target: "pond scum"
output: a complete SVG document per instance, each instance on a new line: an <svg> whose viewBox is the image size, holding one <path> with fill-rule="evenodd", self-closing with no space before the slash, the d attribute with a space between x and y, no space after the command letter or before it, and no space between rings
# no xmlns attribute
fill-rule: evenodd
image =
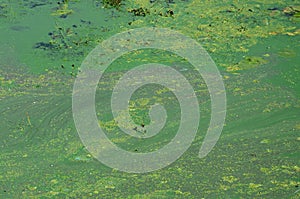
<svg viewBox="0 0 300 199"><path fill-rule="evenodd" d="M40 0L18 1L3 0L0 4L0 22L7 25L36 12L47 11L54 21L52 31L43 33L45 37L32 43L32 51L36 60L45 60L43 67L30 62L27 67L11 64L0 63L0 110L1 114L0 127L0 198L300 198L300 176L299 147L300 139L299 62L300 4L290 0L259 1L159 0L99 1L91 0L82 2L73 0L56 2ZM226 124L217 144L207 157L199 159L197 155L207 129L210 116L210 105L209 94L202 78L194 73L191 65L181 58L170 53L153 50L140 50L126 54L112 64L99 83L99 93L96 97L99 102L107 101L118 78L128 70L140 64L154 62L169 65L180 71L191 81L200 102L201 115L200 128L195 140L187 152L175 162L166 168L146 174L132 174L120 172L105 166L92 157L82 144L77 134L72 117L72 86L82 60L97 44L115 34L129 29L149 26L162 27L176 30L198 41L209 53L216 63L224 79L228 101ZM113 119L107 104L96 104L99 123L106 131L111 140L121 147L134 152L148 152L160 148L170 141L177 129L180 110L174 96L169 90L162 87L153 87L153 93L144 94L142 99L136 99L134 95L130 103L130 112L139 129L150 122L147 112L150 105L160 101L172 116L163 133L147 141L134 140L119 131ZM86 18L80 15L87 6L94 18ZM24 26L13 26L12 31L30 31ZM110 21L99 26L98 20Z"/></svg>

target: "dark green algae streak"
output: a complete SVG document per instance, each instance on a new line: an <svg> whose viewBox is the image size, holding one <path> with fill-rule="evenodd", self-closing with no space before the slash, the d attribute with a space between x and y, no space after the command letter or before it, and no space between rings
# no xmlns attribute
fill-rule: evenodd
<svg viewBox="0 0 300 199"><path fill-rule="evenodd" d="M13 1L5 0L0 3L1 38L0 43L0 110L1 114L0 127L0 198L298 198L300 194L300 183L299 144L300 140L299 65L299 5L292 1L158 1L123 1L115 8L108 4L103 5L101 1L73 1L57 2L36 0L30 1ZM104 81L100 82L102 95L98 97L99 101L107 101L116 80L129 69L140 64L154 62L170 65L182 72L191 82L199 96L201 115L200 128L195 140L187 152L178 160L164 169L144 174L132 174L120 172L105 166L92 157L82 144L77 134L72 116L72 86L82 60L97 44L115 34L129 29L150 26L171 28L191 37L200 43L211 54L223 77L227 94L227 113L226 124L217 144L207 157L199 159L197 155L207 129L210 116L210 107L209 94L202 78L193 73L192 66L182 59L169 53L153 50L141 50L126 54L111 65ZM108 109L100 103L96 105L99 112L99 122L113 141L127 150L138 152L145 152L162 147L173 137L179 124L175 121L169 121L164 134L145 142L130 139L119 132ZM178 118L179 108L170 92L159 87L155 96L146 96L143 100L132 97L131 105L136 109L131 112L134 120L137 124L150 122L145 107L157 100L163 102L174 119Z"/></svg>

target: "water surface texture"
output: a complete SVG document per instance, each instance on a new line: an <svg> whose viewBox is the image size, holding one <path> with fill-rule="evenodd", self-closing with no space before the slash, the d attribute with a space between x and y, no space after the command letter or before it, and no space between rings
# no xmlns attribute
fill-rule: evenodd
<svg viewBox="0 0 300 199"><path fill-rule="evenodd" d="M0 198L296 198L300 198L300 82L299 56L300 50L300 3L292 0L255 1L177 0L98 1L92 0L49 1L45 0L1 0L0 6ZM133 128L138 130L151 122L148 113L149 106L157 102L164 105L169 117L161 133L148 139L137 139L121 132L112 115L109 105L112 89L120 77L133 67L151 62L168 65L180 72L191 81L198 99L201 114L200 125L196 137L191 146L179 159L167 167L149 173L139 174L126 173L107 167L92 156L82 143L77 133L72 114L72 88L81 64L90 51L103 41L120 32L143 27L168 28L179 32L195 40L205 48L215 62L222 76L226 90L227 100L227 114L224 128L220 138L211 152L204 158L197 157L208 127L210 116L210 95L202 77L193 71L193 66L184 59L169 52L147 49L130 52L113 62L100 81L96 97L96 110L99 123L107 132L107 136L118 146L129 151L143 153L154 151L164 146L175 136L180 118L180 107L173 93L169 90L157 85L150 85L150 93L140 88L130 99L130 114L137 127L122 124L124 128Z"/></svg>

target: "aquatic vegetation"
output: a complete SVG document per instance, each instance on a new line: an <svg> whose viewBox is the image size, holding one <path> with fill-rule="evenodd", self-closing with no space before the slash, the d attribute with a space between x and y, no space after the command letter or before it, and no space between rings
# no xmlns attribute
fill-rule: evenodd
<svg viewBox="0 0 300 199"><path fill-rule="evenodd" d="M283 14L284 12L287 16L291 16L298 17L300 16L300 5L296 6L291 6L285 7L283 10Z"/></svg>
<svg viewBox="0 0 300 199"><path fill-rule="evenodd" d="M52 65L44 71L33 74L24 69L17 68L12 65L0 66L0 110L1 114L0 155L0 197L7 198L149 198L239 198L243 197L256 198L299 198L300 194L299 134L299 72L297 58L298 49L295 45L299 34L299 28L295 20L298 15L297 8L289 9L294 1L235 1L231 4L224 1L164 1L133 0L122 2L117 10L107 10L99 15L99 8L89 10L95 17L78 18L74 13L67 20L63 18L67 12L57 12L52 28L43 33L45 37L37 38L34 46L35 60L48 57ZM137 153L147 152L157 150L172 140L177 129L180 116L180 108L170 90L163 87L156 87L149 94L141 89L131 99L129 103L130 113L136 125L124 123L118 125L112 118L109 105L105 104L114 86L123 73L137 65L150 62L166 64L173 67L189 79L199 97L201 112L201 125L195 140L189 150L169 167L148 174L129 174L109 168L95 160L83 146L77 134L72 117L71 96L74 77L81 61L88 52L104 39L120 31L145 26L155 26L175 29L195 39L208 50L219 67L224 78L228 100L228 114L225 127L219 142L210 155L200 160L197 155L210 119L210 104L209 95L204 81L193 70L186 60L180 59L175 55L157 50L141 50L126 54L114 62L99 83L96 99L96 110L100 126L104 128L111 141L124 149ZM148 111L150 106L156 102L162 103L166 108L169 120L163 132L150 140L132 139L119 131L118 126L143 129L149 122ZM52 8L52 4L42 0L18 2L28 10ZM87 5L85 1L64 1L57 8L67 11L71 3L74 10ZM7 15L8 6L4 2L0 7L0 14ZM132 9L143 11L136 16ZM10 31L16 34L32 30L24 31ZM15 27L16 30L22 30L22 27ZM271 62L274 57L279 60ZM67 8L62 5L68 3Z"/></svg>
<svg viewBox="0 0 300 199"><path fill-rule="evenodd" d="M14 2L12 2L8 0L4 0L6 1L1 1L0 6L0 21L4 20L8 20L10 22L15 22L17 18L18 17L24 13L20 12L19 7L15 7L19 5Z"/></svg>
<svg viewBox="0 0 300 199"><path fill-rule="evenodd" d="M151 15L142 20L135 20L129 24L134 27L142 27L148 24L152 24L159 27L174 28L196 39L211 53L222 57L222 63L216 60L217 64L221 64L225 67L232 67L238 60L234 57L226 57L226 52L246 54L252 46L256 44L261 39L269 37L271 35L280 35L285 34L292 35L296 35L296 25L287 18L285 18L281 10L283 9L285 4L281 2L278 4L274 3L270 4L261 2L256 4L248 3L242 5L236 2L232 4L221 3L217 4L211 1L194 1L189 3L185 2L172 4L169 4L167 9L160 4L153 5L144 1L139 1L126 4L127 9L139 8L148 9ZM164 17L168 9L173 11L173 17L168 19ZM273 16L274 10L279 12L279 16ZM278 10L275 8L271 9L273 4L279 6ZM191 17L199 19L197 21L191 20ZM186 12L179 7L186 7ZM158 16L157 13L163 13Z"/></svg>
<svg viewBox="0 0 300 199"><path fill-rule="evenodd" d="M171 8L170 4L166 1L150 1L140 0L138 1L134 1L134 3L130 2L126 4L127 10L129 13L133 13L135 17L136 15L137 17L141 16L144 17L147 15L158 16L168 17L172 17L174 16L174 12ZM130 26L135 20L134 21L129 23Z"/></svg>
<svg viewBox="0 0 300 199"><path fill-rule="evenodd" d="M0 86L2 91L2 89L4 90L8 89L9 90L13 89L16 85L15 84L15 80L12 79L8 80L3 77L0 77Z"/></svg>
<svg viewBox="0 0 300 199"><path fill-rule="evenodd" d="M127 11L134 14L134 16L143 16L144 17L148 14L150 14L150 12L147 8L143 8L142 7L135 9L131 9Z"/></svg>
<svg viewBox="0 0 300 199"><path fill-rule="evenodd" d="M121 6L122 0L102 0L103 5L107 8L110 7L112 7L117 8Z"/></svg>
<svg viewBox="0 0 300 199"><path fill-rule="evenodd" d="M122 30L147 26L150 24L160 27L173 28L173 27L197 40L213 55L218 55L215 61L219 64L233 72L238 70L230 70L239 60L234 56L225 56L227 52L236 53L242 53L247 56L249 49L261 39L271 36L282 35L294 36L299 34L299 30L288 18L284 18L283 10L285 4L280 4L272 7L273 4L269 5L259 4L247 4L241 5L237 4L216 4L209 1L205 3L194 1L190 3L186 2L167 3L164 1L157 1L153 2L140 0L142 1L130 1L125 3L121 11L125 18L131 16L123 12L124 10L136 16L132 21L124 22L130 26L121 26ZM36 47L42 49L47 49L57 56L62 55L65 57L84 56L85 49L90 49L89 46L93 46L102 40L104 32L112 33L105 27L98 27L90 22L84 23L85 27L81 27L77 24L77 30L72 27L59 27L63 30L53 30L53 38L49 41L44 41L37 43ZM191 22L190 15L200 20L197 23ZM82 34L84 28L90 31L89 35ZM179 6L185 6L188 10L188 14L183 10ZM279 15L273 16L277 10ZM222 61L217 60L221 55ZM143 19L137 18L143 15ZM209 7L214 9L207 9ZM69 30L71 34L67 33Z"/></svg>
<svg viewBox="0 0 300 199"><path fill-rule="evenodd" d="M290 49L286 48L284 49L282 49L279 53L278 51L278 55L284 57L289 58L297 56L297 53L294 51Z"/></svg>
<svg viewBox="0 0 300 199"><path fill-rule="evenodd" d="M52 15L58 16L62 18L66 18L69 15L73 13L73 10L69 9L69 0L63 0L60 2L61 1L57 2L58 6L55 11L55 12L52 13Z"/></svg>
<svg viewBox="0 0 300 199"><path fill-rule="evenodd" d="M267 63L269 62L265 59L261 57L257 57L253 56L254 57L246 57L236 64L232 66L228 67L227 66L227 71L235 72L236 71L244 70L254 68Z"/></svg>
<svg viewBox="0 0 300 199"><path fill-rule="evenodd" d="M261 116L261 109L272 100L286 101L285 97L292 95L282 88L275 88L265 84L253 85L253 77L231 75L226 84L230 102L227 129L221 139L222 144L218 145L209 157L202 159L192 156L198 152L197 142L201 140L201 135L188 153L166 169L143 175L122 173L108 168L93 159L83 146L77 136L72 122L70 109L68 101L69 96L65 94L72 83L72 79L65 76L61 79L57 79L57 74L50 73L33 79L32 76L20 77L25 82L29 81L36 82L49 89L56 83L65 82L68 86L53 90L62 96L53 97L53 92L42 92L37 88L28 88L28 92L35 93L34 100L30 94L23 94L16 98L2 100L0 108L5 119L12 121L19 111L4 109L10 104L27 107L17 128L12 132L8 129L1 138L0 146L8 146L14 143L22 144L26 146L15 147L13 152L2 151L0 166L5 173L1 177L12 180L2 186L2 193L34 197L78 197L83 196L104 198L111 196L127 198L151 197L196 198L200 195L209 198L230 196L235 197L247 195L254 197L282 196L288 194L296 197L299 192L295 193L299 188L299 166L297 162L297 151L293 151L298 144L296 131L290 131L290 127L299 124L297 118L288 121L285 116L273 125L273 120L256 123L257 128L252 126L252 122L265 118ZM280 107L274 106L273 108L280 111L288 110L290 115L297 103L294 98L290 96L289 101L292 107ZM233 91L237 86L246 93L241 99L232 95ZM150 98L133 101L139 107L151 103ZM144 151L143 147L147 143L142 143L127 146L133 150ZM111 140L118 144L126 143L130 140L117 136ZM38 160L30 173L23 168L32 168L32 160ZM36 109L40 110L49 113L40 117ZM27 123L26 111L30 117L32 127ZM14 188L8 186L14 182L20 183ZM160 88L158 93L167 93L166 89ZM288 159L284 152L290 156L294 154L294 158ZM37 105L29 105L32 100L36 101ZM252 128L246 128L244 123L248 123ZM115 123L108 123L106 125L115 127ZM4 166L3 162L14 167ZM8 126L1 123L2 128ZM212 168L219 172L211 172ZM25 134L28 139L23 139ZM108 85L105 89L111 89ZM28 181L29 175L32 180ZM52 107L50 112L48 106Z"/></svg>
<svg viewBox="0 0 300 199"><path fill-rule="evenodd" d="M8 5L3 3L1 3L0 6L0 17L6 17L7 16L7 12L8 12L6 9Z"/></svg>
<svg viewBox="0 0 300 199"><path fill-rule="evenodd" d="M87 49L90 49L97 44L102 40L102 36L98 36L100 31L102 33L106 31L103 27L92 29L89 21L80 20L79 24L74 24L66 27L58 23L56 23L54 30L48 33L49 41L41 41L34 44L33 48L37 50L42 50L45 52L39 52L42 54L46 54L50 59L57 60L58 57L66 63L64 65L62 62L57 64L57 68L59 68L65 71L73 76L75 76L78 70L79 64L80 66L81 58L88 54ZM89 30L89 34L81 34L86 31Z"/></svg>

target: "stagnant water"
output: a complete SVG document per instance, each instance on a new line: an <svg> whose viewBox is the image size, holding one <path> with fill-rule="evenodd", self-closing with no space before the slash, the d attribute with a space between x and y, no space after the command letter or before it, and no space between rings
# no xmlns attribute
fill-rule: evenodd
<svg viewBox="0 0 300 199"><path fill-rule="evenodd" d="M176 1L124 1L116 8L105 5L100 1L87 0L83 1L65 1L55 2L42 0L22 1L2 0L0 4L0 108L1 115L0 126L0 198L193 198L298 198L300 194L300 178L299 147L300 137L299 32L299 4L292 0L286 1ZM133 139L120 131L113 119L109 105L112 89L118 79L133 67L151 62L168 65L179 71L191 82L197 95L200 112L200 124L196 137L191 146L179 159L165 168L148 173L138 174L122 172L106 166L93 157L81 142L74 124L72 112L72 89L81 64L90 51L103 41L120 32L141 27L152 27L167 28L178 31L195 40L204 47L215 62L223 78L227 96L226 121L220 138L211 152L205 158L199 158L198 154L210 121L210 96L204 81L200 75L195 74L192 65L178 56L161 50L140 50L128 53L113 62L99 83L96 99L96 110L100 125L105 129L109 138L121 148L137 153L144 153L154 151L164 146L174 137L180 117L180 106L171 92L159 86L150 86L150 93L140 88L131 98L132 118L137 125L148 125L150 121L148 114L149 105L158 101L164 105L168 113L168 120L165 127L161 133L149 139Z"/></svg>

